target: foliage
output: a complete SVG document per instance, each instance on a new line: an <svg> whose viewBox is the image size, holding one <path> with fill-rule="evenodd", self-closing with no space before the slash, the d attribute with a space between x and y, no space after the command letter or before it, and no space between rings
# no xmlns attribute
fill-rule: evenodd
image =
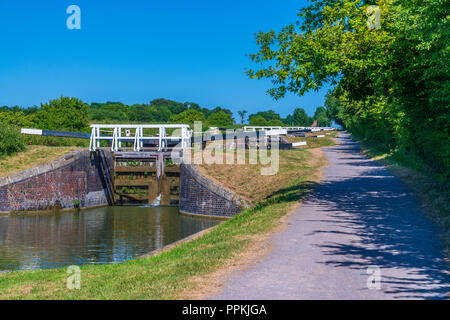
<svg viewBox="0 0 450 320"><path fill-rule="evenodd" d="M262 115L253 115L250 117L249 124L252 126L274 126L272 127L279 126L284 126L285 124L279 119L275 119L269 120L265 119Z"/></svg>
<svg viewBox="0 0 450 320"><path fill-rule="evenodd" d="M312 123L313 122L311 118L307 115L306 111L302 108L296 108L293 113L293 124L299 126L310 126Z"/></svg>
<svg viewBox="0 0 450 320"><path fill-rule="evenodd" d="M254 115L249 118L249 124L252 126L267 126L267 120L263 117L260 115Z"/></svg>
<svg viewBox="0 0 450 320"><path fill-rule="evenodd" d="M401 1L385 0L374 1L381 11L381 29L371 29L367 27L368 16L367 12L368 2L363 0L313 0L309 6L300 10L298 22L287 26L280 31L259 32L256 36L256 42L259 47L258 51L250 56L252 61L260 65L260 69L247 71L250 78L270 78L274 86L267 91L277 100L289 92L293 92L301 95L311 90L317 90L327 83L335 85L326 98L327 115L347 129L369 141L377 141L390 152L396 153L406 159L413 157L447 176L450 172L449 124L450 91L449 28L448 2L439 0L405 0ZM325 117L322 111L316 120L324 123Z"/></svg>
<svg viewBox="0 0 450 320"><path fill-rule="evenodd" d="M80 100L76 98L61 97L61 98L53 100L45 104L41 104L41 109L36 114L36 123L39 128L50 130L61 130L79 132L89 132L89 127L88 116L89 106Z"/></svg>
<svg viewBox="0 0 450 320"><path fill-rule="evenodd" d="M179 114L186 110L187 108L186 104L166 99L160 98L159 99L155 99L150 102L150 106L151 106L156 108L156 110L163 108L167 108L171 114Z"/></svg>
<svg viewBox="0 0 450 320"><path fill-rule="evenodd" d="M12 125L24 128L31 128L34 126L35 120L35 114L26 114L23 110L19 109L20 110L12 111L9 110L5 111L0 111L0 124L11 125Z"/></svg>
<svg viewBox="0 0 450 320"><path fill-rule="evenodd" d="M91 120L102 122L121 122L129 120L130 107L120 102L109 102L109 101L105 103L97 103L95 102L90 105L89 112L89 116Z"/></svg>
<svg viewBox="0 0 450 320"><path fill-rule="evenodd" d="M9 155L24 150L25 146L18 127L8 125L0 124L0 155Z"/></svg>
<svg viewBox="0 0 450 320"><path fill-rule="evenodd" d="M223 111L219 111L210 115L207 120L209 125L221 128L228 128L232 126L233 126L233 118L228 114Z"/></svg>
<svg viewBox="0 0 450 320"><path fill-rule="evenodd" d="M316 121L317 119L317 125L320 127L327 127L331 126L331 120L329 116L328 115L327 109L324 107L317 107L313 117Z"/></svg>
<svg viewBox="0 0 450 320"><path fill-rule="evenodd" d="M250 114L249 116L250 120L252 117L259 116L263 117L266 121L277 120L281 120L280 115L272 110L267 110L269 111L261 111L254 114Z"/></svg>
<svg viewBox="0 0 450 320"><path fill-rule="evenodd" d="M176 123L182 123L189 124L192 128L195 121L200 121L205 122L205 118L204 114L199 111L192 109L188 109L177 115L172 115L171 119L171 122Z"/></svg>

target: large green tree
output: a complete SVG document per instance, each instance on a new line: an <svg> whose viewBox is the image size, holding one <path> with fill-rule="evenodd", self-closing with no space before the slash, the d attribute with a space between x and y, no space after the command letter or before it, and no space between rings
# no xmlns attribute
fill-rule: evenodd
<svg viewBox="0 0 450 320"><path fill-rule="evenodd" d="M187 108L186 104L162 98L158 98L160 99L155 99L150 102L150 106L152 106L156 108L156 109L167 108L170 112L172 114L178 114L186 110Z"/></svg>
<svg viewBox="0 0 450 320"><path fill-rule="evenodd" d="M294 108L293 117L294 125L301 126L310 126L312 123L312 119L307 115L306 111L302 108L296 108L295 110Z"/></svg>
<svg viewBox="0 0 450 320"><path fill-rule="evenodd" d="M229 114L224 112L225 111L220 111L214 113L209 116L207 120L209 125L221 128L229 128L233 126L233 119Z"/></svg>
<svg viewBox="0 0 450 320"><path fill-rule="evenodd" d="M122 102L113 102L109 101L105 103L97 103L95 102L90 105L89 112L90 119L94 121L103 122L116 122L121 123L130 121L130 107Z"/></svg>
<svg viewBox="0 0 450 320"><path fill-rule="evenodd" d="M172 115L172 116L170 120L171 122L176 123L188 124L192 127L195 121L201 121L204 125L205 123L205 117L203 113L199 111L192 109L188 109L177 115Z"/></svg>
<svg viewBox="0 0 450 320"><path fill-rule="evenodd" d="M310 5L300 10L298 21L285 27L280 31L259 32L255 37L259 50L249 57L261 67L247 71L251 78L269 78L274 86L267 91L276 99L283 98L288 91L301 95L311 90L317 90L325 84L332 84L334 87L327 97L326 106L334 119L362 138L383 143L388 150L408 158L416 158L446 174L450 173L449 122L450 90L449 31L448 2L440 0L380 0L370 3L363 0L312 0ZM378 9L381 15L381 25L373 29L370 22L373 15ZM378 6L368 11L369 5Z"/></svg>
<svg viewBox="0 0 450 320"><path fill-rule="evenodd" d="M255 116L259 116L263 117L266 121L279 120L281 119L280 115L274 111L272 110L269 110L265 111L261 111L254 114L250 114L249 117L250 118L251 118Z"/></svg>
<svg viewBox="0 0 450 320"><path fill-rule="evenodd" d="M313 118L315 119L313 120L317 120L317 125L320 127L327 127L331 126L331 120L329 116L326 108L322 106L316 108Z"/></svg>
<svg viewBox="0 0 450 320"><path fill-rule="evenodd" d="M41 109L36 114L36 119L38 127L42 129L53 130L63 130L79 132L89 132L89 127L88 114L89 106L78 98L61 97L53 100L51 100L47 103L41 105Z"/></svg>

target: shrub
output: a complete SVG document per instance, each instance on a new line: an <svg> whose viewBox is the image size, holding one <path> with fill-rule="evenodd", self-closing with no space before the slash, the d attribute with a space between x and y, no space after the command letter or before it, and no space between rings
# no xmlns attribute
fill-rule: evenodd
<svg viewBox="0 0 450 320"><path fill-rule="evenodd" d="M20 131L18 127L8 125L0 124L0 155L8 155L24 150L25 146Z"/></svg>

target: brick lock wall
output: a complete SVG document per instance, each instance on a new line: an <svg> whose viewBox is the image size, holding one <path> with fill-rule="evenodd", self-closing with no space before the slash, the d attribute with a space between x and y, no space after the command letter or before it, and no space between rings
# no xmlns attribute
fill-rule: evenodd
<svg viewBox="0 0 450 320"><path fill-rule="evenodd" d="M104 204L107 204L102 182L98 172L96 161L92 160L88 150L79 150L71 153L49 164L27 170L19 174L0 179L0 211L23 211L46 210L57 208L74 208L74 200L80 203L80 207L86 207Z"/></svg>
<svg viewBox="0 0 450 320"><path fill-rule="evenodd" d="M8 192L7 187L0 187L0 212L3 211L9 211L10 206L8 198Z"/></svg>
<svg viewBox="0 0 450 320"><path fill-rule="evenodd" d="M238 213L244 208L251 205L230 192L206 178L196 169L194 165L182 164L180 168L180 195L179 210L186 213L228 217L230 217Z"/></svg>

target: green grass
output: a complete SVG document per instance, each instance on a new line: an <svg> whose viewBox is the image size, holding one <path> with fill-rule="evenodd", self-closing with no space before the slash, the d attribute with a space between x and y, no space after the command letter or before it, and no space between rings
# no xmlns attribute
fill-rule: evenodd
<svg viewBox="0 0 450 320"><path fill-rule="evenodd" d="M239 258L277 226L281 224L280 218L288 213L316 184L317 174L326 162L322 154L315 153L315 161L311 161L311 156L307 150L292 150L292 161L296 161L296 174L262 202L244 211L199 237L182 243L159 254L118 264L96 265L81 266L81 290L70 290L66 288L67 273L65 268L47 270L21 271L0 274L0 299L171 299L188 298L206 285L203 279L218 269L225 268L234 260Z"/></svg>
<svg viewBox="0 0 450 320"><path fill-rule="evenodd" d="M407 157L400 153L395 153L387 152L385 147L381 144L373 143L375 142L360 141L362 152L373 159L378 161L390 169L390 171L401 179L407 186L411 188L421 204L423 212L437 225L440 231L439 236L442 242L447 262L450 265L450 189L449 181L444 176L439 174L430 168L425 166L419 161L411 157Z"/></svg>
<svg viewBox="0 0 450 320"><path fill-rule="evenodd" d="M12 155L4 156L0 156L0 177L6 176L21 172L27 169L35 167L52 161L57 159L62 156L72 151L79 149L78 147L60 147L38 146L26 146L25 150Z"/></svg>
<svg viewBox="0 0 450 320"><path fill-rule="evenodd" d="M307 147L310 148L317 148L331 146L335 144L336 143L332 140L337 136L338 132L336 131L332 131L331 130L330 135L326 135L326 133L322 132L318 133L314 133L317 135L325 135L325 136L326 137L318 138L309 136L307 137L288 137L287 139L290 143L297 142L301 142L306 141L307 143Z"/></svg>

